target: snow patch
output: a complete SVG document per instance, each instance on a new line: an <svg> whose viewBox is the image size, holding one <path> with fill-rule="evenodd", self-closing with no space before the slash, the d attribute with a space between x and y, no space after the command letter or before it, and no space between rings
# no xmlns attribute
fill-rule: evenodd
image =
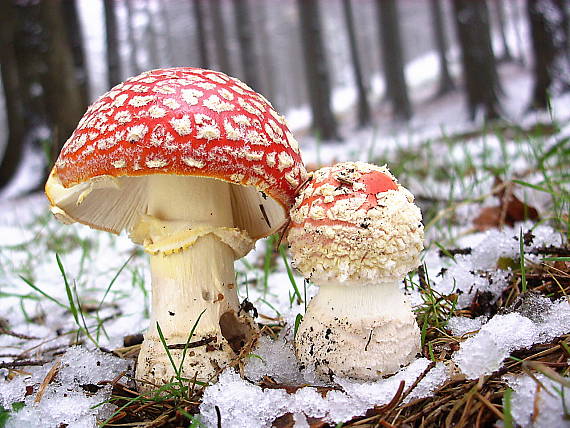
<svg viewBox="0 0 570 428"><path fill-rule="evenodd" d="M476 379L483 375L488 375L501 368L506 357L515 350L528 348L535 344L549 341L563 334L570 332L570 305L566 299L562 299L557 302L551 304L543 319L534 321L528 317L515 312L504 315L496 315L480 329L478 333L461 344L460 350L454 354L453 359L464 374L471 379Z"/></svg>
<svg viewBox="0 0 570 428"><path fill-rule="evenodd" d="M103 420L111 416L116 406L102 403L110 398L112 386L98 383L104 380L110 381L120 373L131 370L132 362L95 350L91 351L81 347L71 347L61 358L61 365L54 379L48 386L40 402L35 402L39 387L56 361L49 362L42 366L27 368L28 375L19 375L11 380L4 379L0 381L0 404L5 408L11 408L13 403L23 402L24 406L21 410L12 414L5 427L37 426L38 421L42 421L42 426L58 426L63 423L71 424L75 427L97 427L97 421Z"/></svg>
<svg viewBox="0 0 570 428"><path fill-rule="evenodd" d="M542 385L541 387L536 381L526 374L517 376L506 376L507 383L513 390L511 398L511 414L515 423L523 428L531 427L535 428L570 427L570 422L565 414L565 409L570 408L570 395L564 393L563 387L558 383L541 374L533 374ZM535 405L537 406L535 414Z"/></svg>
<svg viewBox="0 0 570 428"><path fill-rule="evenodd" d="M216 405L220 411L222 427L269 427L275 418L291 412L297 420L302 420L302 415L322 419L330 423L344 422L356 416L362 415L371 407L388 403L394 396L402 380L408 388L428 368L430 361L424 358L420 358L393 376L376 382L359 382L346 379L334 378L343 390L330 390L324 398L314 387L299 388L295 393L289 394L282 389L264 389L245 380L231 370L226 370L220 377L218 383L206 389L200 409L202 421L209 427L217 426ZM407 398L409 400L427 396L438 386L448 379L447 369L440 363L432 368Z"/></svg>

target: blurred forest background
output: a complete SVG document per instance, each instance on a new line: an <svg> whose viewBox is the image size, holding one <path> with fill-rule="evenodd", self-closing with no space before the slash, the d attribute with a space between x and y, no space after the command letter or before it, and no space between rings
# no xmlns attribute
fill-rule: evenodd
<svg viewBox="0 0 570 428"><path fill-rule="evenodd" d="M519 112L548 108L551 95L570 90L570 2L564 0L17 0L0 0L0 60L2 91L0 97L0 190L9 184L27 156L37 155L33 169L43 171L27 189L40 188L49 167L91 101L124 79L147 69L174 66L193 66L215 69L240 78L270 99L277 109L295 122L295 112L306 112L306 126L293 125L294 131L329 141L346 141L354 128L370 126L383 120L405 127L421 104L429 107L437 98L459 93L463 97L467 121L509 119L499 67L510 63L509 73L527 72L532 80L531 89L517 100ZM419 100L405 67L420 57L428 58L413 77L432 76L431 92Z"/></svg>

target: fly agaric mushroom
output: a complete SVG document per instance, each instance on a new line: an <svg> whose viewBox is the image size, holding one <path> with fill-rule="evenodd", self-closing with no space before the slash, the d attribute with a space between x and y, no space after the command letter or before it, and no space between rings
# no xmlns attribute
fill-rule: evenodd
<svg viewBox="0 0 570 428"><path fill-rule="evenodd" d="M171 68L149 71L127 80L102 96L90 107L63 148L46 184L46 193L56 218L66 223L77 222L118 234L123 230L150 255L152 286L152 316L138 360L137 378L155 385L169 381L175 373L161 342L157 329L158 323L169 346L176 345L170 351L178 365L190 330L203 311L192 340L204 345L189 349L182 370L183 376L206 380L231 361L244 343L257 337L257 328L250 316L240 309L235 284L233 261L250 251L256 239L272 234L285 224L298 187L307 178L297 143L286 126L284 118L275 112L267 100L243 83L220 72L193 68Z"/></svg>
<svg viewBox="0 0 570 428"><path fill-rule="evenodd" d="M332 380L333 375L365 380L373 380L396 371L413 360L420 347L420 332L410 307L397 285L408 272L419 266L419 254L423 247L423 229L420 210L413 202L413 195L398 183L386 168L359 162L345 162L316 171L307 186L301 191L291 212L291 226L288 236L294 266L307 278L320 287L319 292L310 303L295 337L295 353L304 366L313 368L319 377Z"/></svg>

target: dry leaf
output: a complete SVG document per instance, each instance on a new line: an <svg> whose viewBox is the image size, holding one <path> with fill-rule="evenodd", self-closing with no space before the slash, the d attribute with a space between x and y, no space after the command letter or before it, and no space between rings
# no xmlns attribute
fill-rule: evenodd
<svg viewBox="0 0 570 428"><path fill-rule="evenodd" d="M495 182L493 187L500 187L500 190L494 193L500 200L499 206L481 208L479 215L472 221L477 230L484 231L493 228L501 228L505 225L513 226L517 222L529 219L534 221L539 219L538 211L533 207L520 201L513 193L514 183L510 182L504 182L499 178L495 176Z"/></svg>

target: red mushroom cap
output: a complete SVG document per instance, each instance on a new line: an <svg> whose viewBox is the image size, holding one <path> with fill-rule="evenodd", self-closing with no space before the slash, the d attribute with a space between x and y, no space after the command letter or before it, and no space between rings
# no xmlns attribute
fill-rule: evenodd
<svg viewBox="0 0 570 428"><path fill-rule="evenodd" d="M55 166L60 181L66 187L103 175L124 176L159 174L191 175L213 177L239 184L256 184L284 205L289 206L303 177L303 166L298 145L287 127L284 118L275 111L267 100L240 81L220 72L186 67L148 71L125 81L102 96L89 108L76 129L63 148Z"/></svg>
<svg viewBox="0 0 570 428"><path fill-rule="evenodd" d="M378 206L378 195L389 190L398 190L396 179L386 170L374 169L360 171L356 163L343 163L329 168L323 168L308 185L304 193L305 197L299 199L294 208L294 212L309 214L313 206L324 215L315 218L308 216L294 216L291 223L291 227L298 227L308 223L314 225L345 225L356 224L358 218L338 217L326 214L340 201L349 202L355 198L359 198L352 209L365 212Z"/></svg>
<svg viewBox="0 0 570 428"><path fill-rule="evenodd" d="M284 118L276 112L265 98L238 80L219 72L187 67L180 67L148 71L123 82L99 98L87 111L62 150L52 172L52 179L65 189L102 177L132 177L159 174L192 175L219 179L240 185L251 186L272 197L286 212L292 204L297 190L306 177L298 145L288 128ZM58 204L53 195L49 180L45 190L53 206ZM105 227L89 221L90 226L116 231L117 227ZM64 210L73 220L82 221L80 217Z"/></svg>

